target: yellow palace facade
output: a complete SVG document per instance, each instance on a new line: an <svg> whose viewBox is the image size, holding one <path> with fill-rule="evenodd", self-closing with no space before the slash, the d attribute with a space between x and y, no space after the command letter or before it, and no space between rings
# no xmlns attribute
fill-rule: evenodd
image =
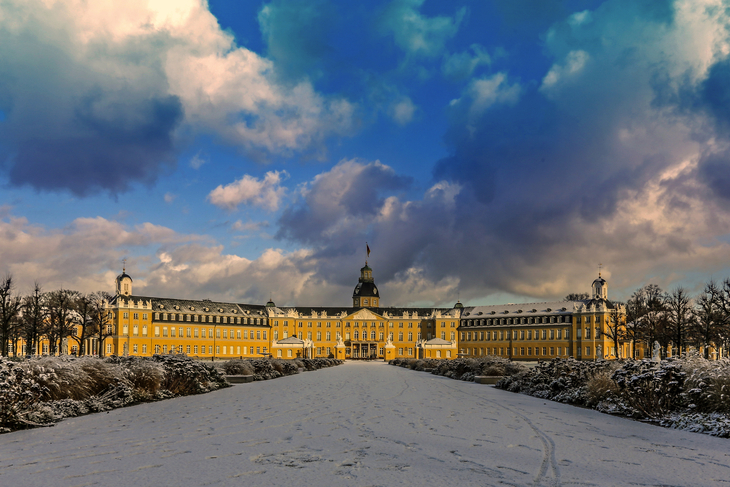
<svg viewBox="0 0 730 487"><path fill-rule="evenodd" d="M370 267L366 264L354 289L351 307L325 307L277 306L273 301L260 305L138 296L134 294L132 278L124 272L116 278L116 294L108 309L110 335L102 346L105 354L149 356L158 353L183 354L203 360L221 360L270 356L282 358L307 357L331 357L343 359L440 358L473 357L496 355L522 361L572 357L585 360L643 355L643 350L629 351L623 343L616 349L606 333L611 319L623 317L624 309L608 301L607 282L599 276L592 284L592 296L588 300L466 307L459 302L452 308L384 307Z"/></svg>

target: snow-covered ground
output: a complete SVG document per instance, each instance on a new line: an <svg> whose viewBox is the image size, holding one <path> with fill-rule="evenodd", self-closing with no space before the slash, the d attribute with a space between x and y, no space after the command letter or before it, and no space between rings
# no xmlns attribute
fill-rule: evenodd
<svg viewBox="0 0 730 487"><path fill-rule="evenodd" d="M730 440L652 426L554 402L384 364L350 362L340 366L273 380L244 384L203 395L185 397L66 420L55 426L0 435L0 486L197 486L202 485L297 486L506 485L637 485L706 486L730 484Z"/></svg>

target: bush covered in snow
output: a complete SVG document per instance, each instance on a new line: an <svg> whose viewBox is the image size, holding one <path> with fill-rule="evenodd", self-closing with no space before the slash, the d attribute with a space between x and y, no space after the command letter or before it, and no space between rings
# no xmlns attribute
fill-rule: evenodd
<svg viewBox="0 0 730 487"><path fill-rule="evenodd" d="M679 358L667 359L658 363L647 359L638 361L634 360L582 362L571 359L556 359L540 363L534 368L518 374L504 377L495 386L514 392L519 392L546 399L590 407L605 412L653 421L669 427L707 433L717 436L730 437L730 360L709 361L693 353Z"/></svg>
<svg viewBox="0 0 730 487"><path fill-rule="evenodd" d="M225 362L215 364L225 375L253 375L255 381L264 380L268 380L284 376L298 373L300 369L311 371L342 364L342 360L328 358L294 359L289 360L283 359L256 358L254 359L235 359Z"/></svg>
<svg viewBox="0 0 730 487"><path fill-rule="evenodd" d="M519 373L527 369L524 365L498 356L485 356L477 358L439 359L404 359L398 358L391 360L389 364L421 371L428 370L433 374L466 381L474 381L474 377L486 375L495 376L505 376Z"/></svg>
<svg viewBox="0 0 730 487"><path fill-rule="evenodd" d="M52 423L64 418L121 407L136 403L183 395L203 393L229 386L223 376L213 367L182 356L156 355L150 358L138 357L111 357L104 359L92 357L44 357L15 362L0 357L0 432Z"/></svg>

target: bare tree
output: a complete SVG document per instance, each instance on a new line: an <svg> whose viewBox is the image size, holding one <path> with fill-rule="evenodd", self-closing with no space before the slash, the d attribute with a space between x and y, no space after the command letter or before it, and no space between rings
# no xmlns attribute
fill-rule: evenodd
<svg viewBox="0 0 730 487"><path fill-rule="evenodd" d="M621 358L621 352L620 343L625 337L624 316L621 309L621 303L613 302L614 306L610 311L604 332L605 336L609 338L613 343L614 348L617 358Z"/></svg>
<svg viewBox="0 0 730 487"><path fill-rule="evenodd" d="M8 356L10 341L13 329L16 325L21 306L21 301L20 297L14 294L14 286L13 279L11 274L7 274L0 282L0 356Z"/></svg>
<svg viewBox="0 0 730 487"><path fill-rule="evenodd" d="M624 329L625 339L631 343L632 358L636 358L636 354L637 344L643 340L642 320L647 311L645 300L644 288L641 288L634 292L625 305L625 322Z"/></svg>
<svg viewBox="0 0 730 487"><path fill-rule="evenodd" d="M75 302L75 307L78 317L78 321L70 337L77 342L78 355L85 355L89 353L85 348L86 342L96 331L94 322L91 317L94 313L94 304L95 294L89 294L85 295L79 294Z"/></svg>
<svg viewBox="0 0 730 487"><path fill-rule="evenodd" d="M22 309L21 332L26 344L26 355L34 355L38 353L38 347L47 324L47 309L45 305L45 296L40 286L36 281L32 294L25 296L22 302Z"/></svg>
<svg viewBox="0 0 730 487"><path fill-rule="evenodd" d="M721 303L722 290L714 281L710 281L705 287L702 293L696 300L695 315L695 319L692 324L691 334L698 344L702 345L704 349L704 357L709 360L709 350L711 346L717 346L721 339L722 333L727 326L728 321L728 317L723 311Z"/></svg>
<svg viewBox="0 0 730 487"><path fill-rule="evenodd" d="M63 344L63 340L71 336L78 321L75 311L75 303L79 293L76 291L61 289L47 293L48 323L48 328L45 334L49 341L49 351L51 355L60 354L65 354L61 348Z"/></svg>
<svg viewBox="0 0 730 487"><path fill-rule="evenodd" d="M98 357L104 357L104 341L114 333L111 317L111 311L108 310L107 307L113 296L105 292L101 291L89 295L90 299L89 318L91 325L90 334L97 338L98 344Z"/></svg>
<svg viewBox="0 0 730 487"><path fill-rule="evenodd" d="M693 324L694 318L692 299L683 287L678 287L674 290L665 296L665 302L667 318L668 331L673 345L677 347L678 352L681 356L682 350L687 346L689 331Z"/></svg>

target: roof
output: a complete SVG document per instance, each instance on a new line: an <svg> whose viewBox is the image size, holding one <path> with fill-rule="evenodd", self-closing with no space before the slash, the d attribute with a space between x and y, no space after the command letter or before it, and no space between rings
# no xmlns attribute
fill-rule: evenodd
<svg viewBox="0 0 730 487"><path fill-rule="evenodd" d="M353 293L353 297L379 297L377 288L373 281L364 281L357 284Z"/></svg>
<svg viewBox="0 0 730 487"><path fill-rule="evenodd" d="M518 317L538 315L558 315L571 314L585 303L583 301L555 301L551 302L491 305L487 306L464 307L461 319L503 318L501 317Z"/></svg>
<svg viewBox="0 0 730 487"><path fill-rule="evenodd" d="M267 316L266 307L262 305L255 305L213 301L211 300L191 300L185 299L163 298L131 295L129 296L115 296L113 303L120 299L130 301L151 301L153 311L173 313L177 312L195 314L209 314L236 315L246 317L252 317L263 318Z"/></svg>
<svg viewBox="0 0 730 487"><path fill-rule="evenodd" d="M118 275L116 279L117 281L121 281L123 278L127 278L131 280L129 281L133 281L131 277L125 272L124 272L119 275Z"/></svg>

